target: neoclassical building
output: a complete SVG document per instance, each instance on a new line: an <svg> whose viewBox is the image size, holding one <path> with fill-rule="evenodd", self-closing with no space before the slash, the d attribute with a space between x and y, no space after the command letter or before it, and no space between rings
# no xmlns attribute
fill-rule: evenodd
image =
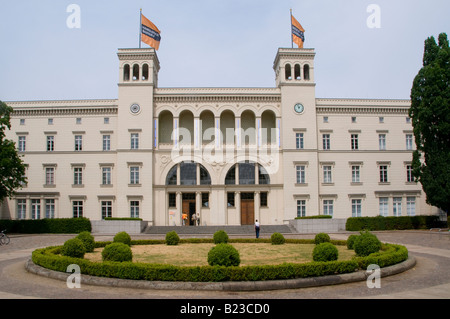
<svg viewBox="0 0 450 319"><path fill-rule="evenodd" d="M274 88L158 88L159 60L154 49L118 49L119 68L118 99L50 101L6 101L13 109L12 128L7 137L15 141L26 165L28 182L12 199L5 200L1 207L1 218L23 219L85 217L95 220L111 217L139 217L153 225L183 225L183 214L187 217L184 224L215 225L238 225L253 224L256 218L263 224L283 224L296 217L326 214L338 218L357 216L397 216L438 214L437 208L427 205L421 185L414 182L411 173L412 152L415 147L411 122L408 116L409 100L343 99L317 98L315 92L314 67L315 49L278 49L274 62L275 84Z"/></svg>

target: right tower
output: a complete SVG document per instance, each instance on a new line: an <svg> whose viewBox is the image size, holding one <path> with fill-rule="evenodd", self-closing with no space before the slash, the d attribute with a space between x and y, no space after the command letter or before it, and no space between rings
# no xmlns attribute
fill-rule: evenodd
<svg viewBox="0 0 450 319"><path fill-rule="evenodd" d="M283 163L282 167L284 182L284 221L302 216L315 215L319 214L319 189L318 166L318 148L315 87L314 74L314 61L315 53L314 49L299 49L279 48L273 65L276 76L276 85L281 91L281 116L282 122L280 126L281 144Z"/></svg>

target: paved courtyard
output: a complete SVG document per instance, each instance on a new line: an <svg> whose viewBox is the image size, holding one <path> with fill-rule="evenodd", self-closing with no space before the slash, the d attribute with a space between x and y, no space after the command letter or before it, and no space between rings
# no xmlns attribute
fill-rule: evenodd
<svg viewBox="0 0 450 319"><path fill-rule="evenodd" d="M66 299L219 299L370 299L450 299L450 232L421 231L392 231L388 232L374 232L381 241L402 244L408 248L410 255L415 257L417 262L415 267L403 273L388 277L381 278L381 288L368 288L365 281L331 286L269 291L244 292L165 290L152 290L82 285L81 288L68 288L65 282L32 274L26 271L24 265L34 249L52 245L59 245L75 235L12 235L10 244L6 246L0 246L0 298L16 299L33 298ZM164 238L164 235L141 234L132 236L133 239ZM332 239L346 239L350 233L346 232L329 234ZM289 238L313 238L315 234L285 234ZM113 236L93 234L96 240L111 240ZM246 237L251 235L233 235L229 237ZM186 234L180 237L186 237L191 236Z"/></svg>

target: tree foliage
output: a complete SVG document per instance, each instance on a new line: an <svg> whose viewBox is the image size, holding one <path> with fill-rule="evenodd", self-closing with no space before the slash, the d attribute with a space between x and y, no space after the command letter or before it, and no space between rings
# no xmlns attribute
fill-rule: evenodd
<svg viewBox="0 0 450 319"><path fill-rule="evenodd" d="M411 91L411 106L409 112L412 122L417 149L413 154L412 166L415 179L421 183L426 196L427 203L442 209L448 213L450 206L450 80L450 55L449 42L445 33L440 33L437 44L433 36L426 39L424 47L423 66L415 77Z"/></svg>
<svg viewBox="0 0 450 319"><path fill-rule="evenodd" d="M13 110L0 100L0 202L6 197L12 197L16 189L20 188L22 183L26 183L25 171L25 167L18 153L14 142L6 138L5 130L11 128L10 120L10 116Z"/></svg>

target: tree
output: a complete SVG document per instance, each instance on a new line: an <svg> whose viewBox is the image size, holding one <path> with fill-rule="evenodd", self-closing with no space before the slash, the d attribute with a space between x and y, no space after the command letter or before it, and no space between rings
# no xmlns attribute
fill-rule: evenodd
<svg viewBox="0 0 450 319"><path fill-rule="evenodd" d="M413 130L417 149L413 154L412 166L414 179L420 182L425 193L427 203L437 207L449 213L450 205L450 79L450 55L449 42L445 33L440 33L437 45L434 37L429 37L425 42L423 60L423 66L415 77L411 91L411 106L408 114L412 120Z"/></svg>
<svg viewBox="0 0 450 319"><path fill-rule="evenodd" d="M1 101L0 102L0 202L7 197L11 198L14 194L16 189L20 188L22 183L26 183L25 168L23 162L17 152L16 147L14 142L5 138L6 137L5 130L11 128L10 119L10 115L13 109Z"/></svg>

